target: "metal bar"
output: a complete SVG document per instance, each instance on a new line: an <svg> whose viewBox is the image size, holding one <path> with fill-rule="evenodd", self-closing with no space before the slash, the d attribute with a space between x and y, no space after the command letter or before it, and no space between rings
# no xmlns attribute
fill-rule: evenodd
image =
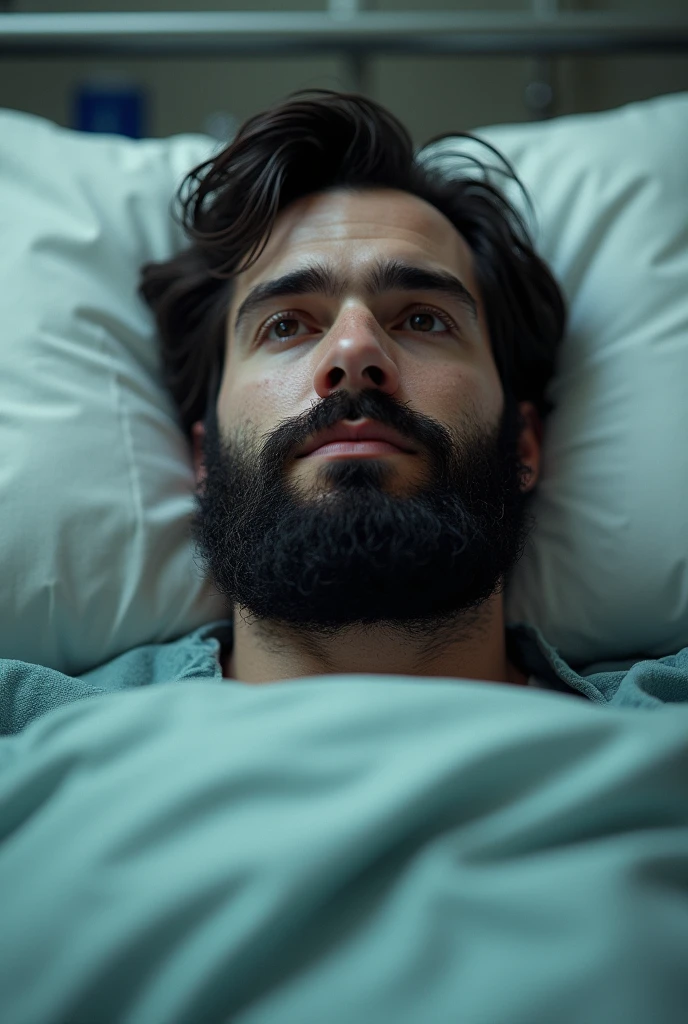
<svg viewBox="0 0 688 1024"><path fill-rule="evenodd" d="M350 91L364 95L368 92L369 54L348 51L341 55L345 66L345 72L348 79L348 87ZM331 16L340 20L349 21L365 9L366 0L328 0L328 11Z"/></svg>
<svg viewBox="0 0 688 1024"><path fill-rule="evenodd" d="M534 120L543 120L554 116L556 103L555 88L557 59L549 55L538 54L534 56L531 62L532 70L531 80L524 89L524 102ZM555 17L559 9L559 0L531 0L531 9L534 16L540 18Z"/></svg>
<svg viewBox="0 0 688 1024"><path fill-rule="evenodd" d="M358 13L364 9L360 0L328 0L328 9L330 14L335 17L349 19L353 17Z"/></svg>
<svg viewBox="0 0 688 1024"><path fill-rule="evenodd" d="M514 55L680 51L688 50L688 15L666 14L641 15L598 12L562 12L557 15L429 11L421 13L363 12L344 18L317 12L215 12L0 14L0 54L6 56L191 56L236 54L298 56L327 53L370 54L417 54Z"/></svg>

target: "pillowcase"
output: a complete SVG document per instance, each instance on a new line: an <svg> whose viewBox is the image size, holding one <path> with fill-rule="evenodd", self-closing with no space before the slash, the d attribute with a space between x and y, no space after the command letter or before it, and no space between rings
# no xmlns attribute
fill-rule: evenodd
<svg viewBox="0 0 688 1024"><path fill-rule="evenodd" d="M663 656L688 646L688 164L688 91L627 105L615 110L523 125L502 125L475 132L509 158L533 200L534 220L516 186L504 189L531 227L536 248L555 273L569 305L569 323L558 366L546 395L557 407L546 420L541 478L531 507L539 523L505 591L506 623L533 622L574 668L600 661Z"/></svg>
<svg viewBox="0 0 688 1024"><path fill-rule="evenodd" d="M4 586L0 594L0 656L41 664L77 676L138 645L168 641L229 613L225 601L203 576L189 533L195 483L192 457L163 381L152 315L136 292L141 263L167 258L187 243L170 215L170 199L187 171L217 150L217 141L198 134L144 141L77 133L24 113L0 110L0 445L0 536ZM541 477L532 507L539 523L505 591L507 622L533 622L573 666L634 656L660 656L688 645L688 445L688 409L682 391L688 376L688 92L594 114L476 130L510 159L536 206L533 221L518 190L495 178L527 220L537 248L555 272L570 305L569 330L547 395L557 406L546 422Z"/></svg>
<svg viewBox="0 0 688 1024"><path fill-rule="evenodd" d="M187 527L193 508L193 459L175 419L174 403L163 387L152 314L137 294L140 266L145 260L166 258L184 245L183 234L169 214L170 197L188 169L208 156L216 142L202 135L140 141L62 129L46 120L18 112L0 110L0 522L2 585L0 592L0 656L43 665L76 676L133 647L173 639L226 614L225 604L195 565Z"/></svg>

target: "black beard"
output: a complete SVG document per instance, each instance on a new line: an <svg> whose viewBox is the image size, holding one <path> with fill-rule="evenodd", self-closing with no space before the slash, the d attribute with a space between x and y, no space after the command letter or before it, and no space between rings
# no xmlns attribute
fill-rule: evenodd
<svg viewBox="0 0 688 1024"><path fill-rule="evenodd" d="M535 523L522 487L530 472L518 457L518 442L524 423L515 401L506 401L500 425L488 431L473 425L460 436L430 418L410 411L375 387L355 394L339 389L302 416L281 422L260 445L254 427L242 441L225 442L220 436L214 405L205 420L204 456L207 475L196 494L197 508L190 529L214 585L233 604L253 615L267 632L276 627L305 641L334 638L354 626L386 626L408 640L437 638L442 631L463 629L479 620L479 609L493 595L503 591L508 574L520 558ZM423 461L423 483L407 481L400 460L365 458L320 460L309 484L288 477L294 455L310 435L341 421L368 418L398 430L419 453L403 457Z"/></svg>

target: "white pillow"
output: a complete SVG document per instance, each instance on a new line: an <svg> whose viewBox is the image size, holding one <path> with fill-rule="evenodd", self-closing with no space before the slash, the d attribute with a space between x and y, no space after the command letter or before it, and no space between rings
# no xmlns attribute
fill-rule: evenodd
<svg viewBox="0 0 688 1024"><path fill-rule="evenodd" d="M169 201L186 171L215 151L216 141L200 135L142 141L72 132L30 115L0 111L0 433L0 530L4 584L0 596L0 657L36 662L75 676L135 646L173 639L228 613L223 600L202 577L188 532L193 505L194 467L170 397L163 387L152 317L136 293L141 263L167 257L186 243L169 215ZM558 406L546 423L542 475L533 507L539 524L506 592L507 622L531 621L571 664L673 652L688 644L688 445L688 412L682 390L688 375L688 92L601 113L482 129L477 133L505 152L531 194L540 223L532 224L537 248L555 271L570 304L570 328L548 396ZM520 193L506 190L527 217Z"/></svg>
<svg viewBox="0 0 688 1024"><path fill-rule="evenodd" d="M187 531L193 507L193 462L175 418L173 400L163 388L152 315L137 293L140 266L145 260L166 258L184 244L182 232L169 215L170 198L186 172L210 153L215 141L199 135L137 142L116 136L100 136L62 129L41 118L11 111L0 111L0 524L2 584L0 591L0 657L42 664L75 676L137 645L173 639L226 614L225 603L201 576Z"/></svg>
<svg viewBox="0 0 688 1024"><path fill-rule="evenodd" d="M546 122L485 128L475 133L497 147L512 163L532 199L537 219L533 221L517 188L504 189L528 221L537 248L560 282L569 307L569 323L556 374L546 393L557 408L546 420L541 481L531 507L539 523L504 595L507 622L532 621L570 664L581 666L602 660L664 656L688 644L688 91L628 105L602 113L568 116Z"/></svg>

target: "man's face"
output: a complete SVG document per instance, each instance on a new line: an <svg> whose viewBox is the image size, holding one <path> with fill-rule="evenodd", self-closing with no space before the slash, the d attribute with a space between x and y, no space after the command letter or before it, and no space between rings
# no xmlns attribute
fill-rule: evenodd
<svg viewBox="0 0 688 1024"><path fill-rule="evenodd" d="M430 636L439 626L462 621L491 597L519 559L533 523L527 511L527 464L536 483L539 452L536 410L505 405L469 247L450 222L431 205L403 191L379 190L355 193L337 192L306 197L283 211L258 262L237 278L228 315L225 367L216 411L194 428L198 489L194 536L219 592L260 621L283 626L303 636L334 637L351 626L384 625L405 635ZM392 427L414 452L316 454L304 458L300 452L313 435L331 426L365 422ZM316 263L329 266L335 290L280 295L253 307L235 328L236 315L254 287ZM372 275L390 261L454 276L466 288L470 298L426 288L382 290Z"/></svg>

